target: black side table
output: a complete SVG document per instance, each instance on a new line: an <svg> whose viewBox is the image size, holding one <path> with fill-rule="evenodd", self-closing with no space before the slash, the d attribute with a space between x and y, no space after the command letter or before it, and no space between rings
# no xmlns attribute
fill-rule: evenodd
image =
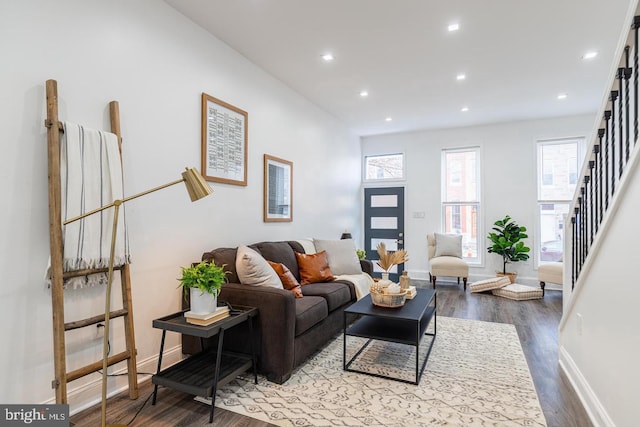
<svg viewBox="0 0 640 427"><path fill-rule="evenodd" d="M226 318L206 326L201 326L188 323L184 316L185 310L152 321L153 328L163 329L156 375L151 378L154 385L152 405L156 403L158 387L160 385L198 396L211 397L212 401L209 422L213 422L217 386L222 386L249 369L253 369L254 380L257 385L256 355L253 334L252 318L258 315L258 310L252 307L234 306L235 313ZM200 337L202 344L205 338L209 338L217 335L217 345L207 350L202 345L202 351L164 370L161 370L166 331L170 331ZM248 322L249 336L251 343L251 355L238 353L223 352L224 331L244 322Z"/></svg>

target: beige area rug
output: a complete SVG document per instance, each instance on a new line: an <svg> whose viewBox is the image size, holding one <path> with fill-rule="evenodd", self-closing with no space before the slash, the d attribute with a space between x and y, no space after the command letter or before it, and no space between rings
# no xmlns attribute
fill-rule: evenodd
<svg viewBox="0 0 640 427"><path fill-rule="evenodd" d="M339 336L295 371L290 379L283 385L271 383L260 377L257 386L249 376L238 378L218 391L216 406L253 418L281 426L482 426L547 426L514 325L510 325L442 317L438 317L437 338L419 385L414 385L367 375L343 371L343 337ZM410 346L374 341L351 367L359 369L367 369L393 376L403 375L412 381L415 370L415 354ZM349 337L347 342L348 356L354 354L363 342L360 338ZM425 351L431 338L425 335L421 346Z"/></svg>

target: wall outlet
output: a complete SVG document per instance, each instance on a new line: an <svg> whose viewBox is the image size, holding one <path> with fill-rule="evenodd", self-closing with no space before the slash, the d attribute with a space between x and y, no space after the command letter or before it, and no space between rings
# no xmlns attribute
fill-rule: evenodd
<svg viewBox="0 0 640 427"><path fill-rule="evenodd" d="M96 324L96 337L99 338L103 338L104 336L104 328L105 330L104 324L100 323Z"/></svg>
<svg viewBox="0 0 640 427"><path fill-rule="evenodd" d="M579 313L576 314L577 320L577 333L580 337L582 335L583 331L583 319L581 314Z"/></svg>
<svg viewBox="0 0 640 427"><path fill-rule="evenodd" d="M425 212L421 211L419 212L412 212L412 217L415 218L420 219L425 218Z"/></svg>

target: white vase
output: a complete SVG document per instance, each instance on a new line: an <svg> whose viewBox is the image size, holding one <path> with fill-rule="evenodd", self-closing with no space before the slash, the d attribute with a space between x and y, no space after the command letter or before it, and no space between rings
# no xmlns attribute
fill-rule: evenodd
<svg viewBox="0 0 640 427"><path fill-rule="evenodd" d="M389 273L387 272L382 272L381 275L382 276L380 280L378 282L378 286L382 287L386 287L393 283L393 282L389 280Z"/></svg>
<svg viewBox="0 0 640 427"><path fill-rule="evenodd" d="M202 291L197 288L190 288L190 309L193 313L200 314L206 314L211 313L215 311L217 306L217 296Z"/></svg>

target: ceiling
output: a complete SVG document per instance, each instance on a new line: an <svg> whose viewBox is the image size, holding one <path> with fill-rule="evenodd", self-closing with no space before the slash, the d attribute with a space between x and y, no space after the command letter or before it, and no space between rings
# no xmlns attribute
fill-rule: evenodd
<svg viewBox="0 0 640 427"><path fill-rule="evenodd" d="M164 0L170 5L270 74L315 104L341 120L359 136L427 129L447 128L510 121L598 112L612 67L614 55L631 0L272 0ZM597 51L598 55L589 61L581 58L587 51ZM329 51L334 55L334 61L326 62L320 57ZM450 23L460 23L459 31L449 32L447 28ZM459 73L465 73L466 79L456 80ZM556 99L560 93L567 93L566 99ZM365 97L359 95L364 89L370 94Z"/></svg>

